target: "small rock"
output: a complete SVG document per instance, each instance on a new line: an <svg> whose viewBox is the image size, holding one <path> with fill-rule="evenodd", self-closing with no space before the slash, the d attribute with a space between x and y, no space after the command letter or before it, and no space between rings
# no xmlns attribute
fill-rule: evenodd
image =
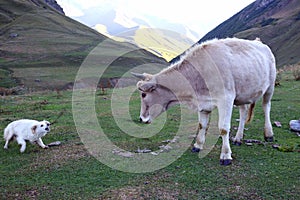
<svg viewBox="0 0 300 200"><path fill-rule="evenodd" d="M277 121L274 121L275 126L279 128L281 128L282 127L281 122Z"/></svg>
<svg viewBox="0 0 300 200"><path fill-rule="evenodd" d="M168 140L170 139L162 141L164 143L176 143L179 138L179 136L175 136L172 140Z"/></svg>
<svg viewBox="0 0 300 200"><path fill-rule="evenodd" d="M120 156L128 158L134 157L134 154L130 152L126 151L113 150L113 153Z"/></svg>
<svg viewBox="0 0 300 200"><path fill-rule="evenodd" d="M278 144L274 144L273 143L272 148L277 149L281 146Z"/></svg>
<svg viewBox="0 0 300 200"><path fill-rule="evenodd" d="M169 151L173 148L171 146L167 145L163 145L158 147L163 151Z"/></svg>
<svg viewBox="0 0 300 200"><path fill-rule="evenodd" d="M292 120L289 122L290 128L291 130L296 132L300 132L300 120Z"/></svg>
<svg viewBox="0 0 300 200"><path fill-rule="evenodd" d="M249 146L253 146L253 143L249 143L245 142L245 145Z"/></svg>
<svg viewBox="0 0 300 200"><path fill-rule="evenodd" d="M129 158L134 156L134 154L130 152L120 152L118 155Z"/></svg>
<svg viewBox="0 0 300 200"><path fill-rule="evenodd" d="M17 33L12 33L9 35L11 38L15 38L19 36Z"/></svg>
<svg viewBox="0 0 300 200"><path fill-rule="evenodd" d="M251 139L247 139L243 141L246 143L253 143L262 144L263 142L259 140Z"/></svg>
<svg viewBox="0 0 300 200"><path fill-rule="evenodd" d="M152 151L149 149L142 149L142 150L138 148L138 150L136 150L136 153L148 153Z"/></svg>
<svg viewBox="0 0 300 200"><path fill-rule="evenodd" d="M54 141L56 142L52 142L47 145L47 146L52 147L53 146L57 146L61 145L61 142L59 141Z"/></svg>

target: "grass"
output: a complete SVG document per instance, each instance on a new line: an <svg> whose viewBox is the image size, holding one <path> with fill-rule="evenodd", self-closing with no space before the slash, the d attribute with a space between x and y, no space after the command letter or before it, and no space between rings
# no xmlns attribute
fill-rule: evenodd
<svg viewBox="0 0 300 200"><path fill-rule="evenodd" d="M153 172L136 174L115 170L103 164L89 154L77 133L72 114L71 100L72 92L66 91L59 93L48 91L16 96L7 96L0 99L0 127L2 131L10 121L22 118L46 119L54 123L51 132L42 139L47 144L57 140L61 141L62 145L44 150L35 145L28 144L24 154L19 154L19 147L16 142L10 143L8 151L0 150L0 199L7 199L164 199L300 199L299 176L300 172L299 165L299 137L290 131L288 125L289 120L299 119L300 102L299 97L300 83L292 80L291 75L283 76L280 88L276 88L272 103L271 119L282 122L282 128L274 127L275 143L293 148L292 152L284 152L272 148L271 144L247 146L232 146L234 160L231 166L224 167L219 165L219 156L221 145L220 138L208 156L200 159L197 154L193 154L188 150L176 161L164 168ZM111 94L120 92L120 89L114 91L110 90L104 96L100 91L96 93L96 107L98 120L111 141L118 146L129 151L146 148L154 150L158 150L163 140L172 139L180 121L180 112L179 107L175 107L168 111L167 121L160 133L148 138L137 138L124 133L114 121L111 111ZM245 138L263 140L263 118L261 107L258 103L257 105L253 122L246 127L250 129L245 132ZM139 98L136 91L130 98L130 115L138 126ZM234 109L232 126L237 126L238 110ZM0 143L4 146L4 141L1 136ZM144 124L141 128L150 126ZM130 158L121 158L125 160Z"/></svg>
<svg viewBox="0 0 300 200"><path fill-rule="evenodd" d="M0 69L0 87L4 87L8 88L12 87L16 85L16 80L12 78L11 72L7 70ZM1 59L0 61L1 63Z"/></svg>

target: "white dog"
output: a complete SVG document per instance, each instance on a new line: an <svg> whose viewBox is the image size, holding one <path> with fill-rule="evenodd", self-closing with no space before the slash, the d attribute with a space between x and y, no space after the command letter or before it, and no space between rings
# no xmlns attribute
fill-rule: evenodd
<svg viewBox="0 0 300 200"><path fill-rule="evenodd" d="M18 144L21 145L20 152L22 153L25 151L26 147L26 141L28 141L32 143L37 142L37 144L43 148L49 148L43 142L41 138L42 137L46 135L50 130L50 123L47 121L39 121L26 119L22 119L20 120L14 121L7 125L7 126L4 131L4 138L6 142L4 146L4 149L8 149L8 143L15 137L17 141Z"/></svg>

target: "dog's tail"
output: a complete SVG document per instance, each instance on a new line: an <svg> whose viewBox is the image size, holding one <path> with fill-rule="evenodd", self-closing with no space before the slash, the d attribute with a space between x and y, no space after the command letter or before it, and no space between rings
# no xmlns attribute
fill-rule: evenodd
<svg viewBox="0 0 300 200"><path fill-rule="evenodd" d="M9 131L8 128L5 128L4 131L4 140L8 140L7 139L9 135Z"/></svg>
<svg viewBox="0 0 300 200"><path fill-rule="evenodd" d="M246 121L246 123L250 123L252 120L254 115L254 111L255 103L251 103L253 104L250 104L250 107L248 111L248 115Z"/></svg>

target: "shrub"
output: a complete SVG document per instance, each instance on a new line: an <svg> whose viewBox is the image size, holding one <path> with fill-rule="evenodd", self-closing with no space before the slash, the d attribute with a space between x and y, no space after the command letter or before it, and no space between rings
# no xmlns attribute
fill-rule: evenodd
<svg viewBox="0 0 300 200"><path fill-rule="evenodd" d="M292 72L294 77L296 81L300 81L300 61L298 64L294 64L291 69L292 69Z"/></svg>
<svg viewBox="0 0 300 200"><path fill-rule="evenodd" d="M280 69L278 70L277 71L275 83L275 86L280 86L281 84L280 83L282 79L282 72L283 74L284 70Z"/></svg>

